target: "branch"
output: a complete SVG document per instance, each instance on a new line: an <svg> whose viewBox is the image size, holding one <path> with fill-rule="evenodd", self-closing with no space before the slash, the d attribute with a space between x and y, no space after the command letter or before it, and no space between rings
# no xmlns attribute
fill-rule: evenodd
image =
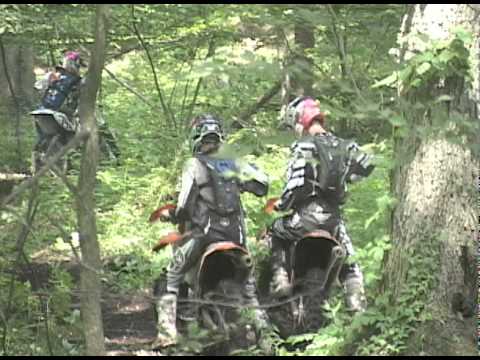
<svg viewBox="0 0 480 360"><path fill-rule="evenodd" d="M67 177L64 172L55 167L56 166L52 167L52 171L60 178L67 187L74 197L80 196L78 194L78 188L72 183L70 181Z"/></svg>
<svg viewBox="0 0 480 360"><path fill-rule="evenodd" d="M278 80L273 86L270 90L257 100L257 102L242 112L235 120L244 126L249 118L256 113L268 102L280 91L282 84L282 80Z"/></svg>
<svg viewBox="0 0 480 360"><path fill-rule="evenodd" d="M55 221L48 215L46 215L47 218L51 225L53 225L56 229L60 231L63 240L70 245L71 248L77 262L80 266L93 272L97 274L98 275L104 275L104 271L96 269L83 262L82 263L81 257L78 252L74 244L73 243L71 235L67 233L67 231L60 225Z"/></svg>
<svg viewBox="0 0 480 360"><path fill-rule="evenodd" d="M113 60L115 60L133 51L138 50L142 47L140 45L136 45L134 46L128 47L124 49L121 49L119 52L111 54L108 56L106 56L106 62Z"/></svg>
<svg viewBox="0 0 480 360"><path fill-rule="evenodd" d="M132 93L135 95L146 104L153 110L157 111L158 108L154 105L152 104L141 94L127 84L118 78L106 67L104 67L105 72L115 81Z"/></svg>
<svg viewBox="0 0 480 360"><path fill-rule="evenodd" d="M185 83L184 91L181 108L180 112L182 120L184 118L184 114L186 99L187 99L188 91L190 83L190 80L187 76L187 79ZM199 46L200 45L197 45L193 53L191 67L190 65L189 75L192 73L196 56Z"/></svg>
<svg viewBox="0 0 480 360"><path fill-rule="evenodd" d="M305 296L319 296L323 293L323 288L318 284L321 282L309 282L308 286L305 286L308 290L300 292L281 300L272 298L262 304L255 305L245 304L239 303L238 298L231 298L236 301L229 302L227 301L221 301L205 299L185 298L178 298L178 303L189 303L207 305L214 305L241 309L247 307L251 308L266 309L272 308L288 304ZM154 296L146 296L153 300L158 300L158 297ZM217 295L224 296L224 294L217 294L215 293L211 295Z"/></svg>
<svg viewBox="0 0 480 360"><path fill-rule="evenodd" d="M187 117L187 121L191 119L195 105L202 81L203 81L203 77L200 77L197 82L193 98ZM214 37L212 36L210 40L208 49L207 54L205 60L212 56L214 53Z"/></svg>
<svg viewBox="0 0 480 360"><path fill-rule="evenodd" d="M415 14L416 6L415 4L407 4L407 11L402 22L401 31L401 40L403 41L405 37L409 34L412 26L414 14ZM400 62L403 62L406 53L408 48L408 43L404 42L401 46L400 50L399 59Z"/></svg>
<svg viewBox="0 0 480 360"><path fill-rule="evenodd" d="M19 181L29 177L29 175L18 173L19 174L12 173L14 174L8 174L0 173L0 181Z"/></svg>
<svg viewBox="0 0 480 360"><path fill-rule="evenodd" d="M13 199L28 188L38 181L39 178L45 174L48 170L54 166L57 161L71 149L77 146L81 142L89 137L89 132L85 131L79 131L69 143L60 149L58 153L48 159L46 163L34 176L23 182L8 196L3 201L0 205L0 209L4 207Z"/></svg>
<svg viewBox="0 0 480 360"><path fill-rule="evenodd" d="M332 17L332 29L335 39L336 45L339 55L341 63L342 75L343 79L348 77L351 81L356 92L358 97L365 101L365 100L360 91L354 78L352 73L349 68L347 63L347 59L345 41L344 35L340 35L337 30L336 23L338 23L338 19L334 10L331 4L326 4L328 10Z"/></svg>
<svg viewBox="0 0 480 360"><path fill-rule="evenodd" d="M135 5L132 3L131 8L133 21L132 22L133 29L144 50L147 56L154 78L154 82L161 104L166 117L176 126L175 118L165 103L158 79L154 64L147 46L144 41L143 38L136 25L136 20L134 10Z"/></svg>

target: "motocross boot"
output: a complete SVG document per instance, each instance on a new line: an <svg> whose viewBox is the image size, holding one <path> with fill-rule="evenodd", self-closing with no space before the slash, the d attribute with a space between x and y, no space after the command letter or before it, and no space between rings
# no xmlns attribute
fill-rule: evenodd
<svg viewBox="0 0 480 360"><path fill-rule="evenodd" d="M176 318L177 296L175 293L166 293L160 297L156 304L157 307L158 319L157 327L158 331L157 337L153 345L154 348L161 348L170 346L176 344L177 338Z"/></svg>
<svg viewBox="0 0 480 360"><path fill-rule="evenodd" d="M273 275L272 280L270 284L270 293L276 297L282 297L290 295L292 292L292 286L289 280L288 273L285 265L286 261L285 256L285 252L281 249L275 249L275 246L272 250L272 265Z"/></svg>
<svg viewBox="0 0 480 360"><path fill-rule="evenodd" d="M265 309L261 308L256 293L256 288L254 276L250 276L246 285L245 290L247 301L247 305L253 307L254 322L256 333L252 338L255 338L260 349L267 355L274 355L276 347L280 341L280 339L275 328L272 324Z"/></svg>
<svg viewBox="0 0 480 360"><path fill-rule="evenodd" d="M347 309L348 311L357 312L364 312L366 309L366 300L364 288L363 283L363 276L358 267L358 265L354 264L351 269L352 269L347 275L344 283L345 291L345 297Z"/></svg>

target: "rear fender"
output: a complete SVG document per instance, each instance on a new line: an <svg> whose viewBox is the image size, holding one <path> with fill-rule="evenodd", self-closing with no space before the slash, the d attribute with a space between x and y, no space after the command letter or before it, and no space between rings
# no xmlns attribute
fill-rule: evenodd
<svg viewBox="0 0 480 360"><path fill-rule="evenodd" d="M233 242L223 241L225 242L218 242L211 244L207 247L200 260L198 267L196 267L197 274L196 275L195 293L201 296L203 291L202 286L203 281L205 281L204 277L207 270L206 265L208 262L209 258L216 254L223 254L226 256L231 256L237 265L241 266L241 270L245 271L245 273L249 273L252 266L252 263L249 252L243 247ZM217 273L220 277L222 274ZM222 271L222 269L218 269L218 271Z"/></svg>
<svg viewBox="0 0 480 360"><path fill-rule="evenodd" d="M327 275L324 284L321 285L327 289L331 286L332 282L336 280L344 259L346 255L346 251L342 245L332 234L325 230L319 229L306 234L303 238L298 241L292 246L291 261L292 283L296 277L304 275L303 273L308 267L309 259L298 259L299 253L304 245L308 251L308 246L311 245L315 246L317 242L327 242L321 245L323 245L330 249L330 253L327 259L323 260L322 268L326 270ZM320 252L319 257L325 256L325 254ZM299 269L304 265L306 269ZM308 256L312 252L307 252ZM297 264L297 258L299 261Z"/></svg>
<svg viewBox="0 0 480 360"><path fill-rule="evenodd" d="M46 119L54 120L60 127L66 131L71 132L75 132L77 129L78 123L68 118L68 116L61 112L48 109L38 109L28 113L33 116L35 121L41 121L45 122L45 118ZM42 124L39 125L42 127Z"/></svg>

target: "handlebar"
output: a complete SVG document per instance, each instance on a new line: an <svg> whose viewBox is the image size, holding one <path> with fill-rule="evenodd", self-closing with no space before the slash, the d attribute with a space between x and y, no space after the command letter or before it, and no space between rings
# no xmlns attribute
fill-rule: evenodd
<svg viewBox="0 0 480 360"><path fill-rule="evenodd" d="M276 211L275 205L279 198L275 197L268 199L264 208L264 212L268 214L270 214L274 211Z"/></svg>

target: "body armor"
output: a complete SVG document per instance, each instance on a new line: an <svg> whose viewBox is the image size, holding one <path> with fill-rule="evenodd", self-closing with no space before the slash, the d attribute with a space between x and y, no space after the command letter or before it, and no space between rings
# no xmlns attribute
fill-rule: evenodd
<svg viewBox="0 0 480 360"><path fill-rule="evenodd" d="M279 210L297 209L316 199L337 206L343 203L347 189L347 183L356 181L370 174L374 167L370 163L370 156L360 151L356 142L344 140L327 133L326 135L308 136L294 143L291 148L292 156L287 169L287 182L284 189L279 206ZM320 146L325 146L321 143L327 143L329 150L325 152L320 150ZM336 181L329 180L328 173L333 173Z"/></svg>

